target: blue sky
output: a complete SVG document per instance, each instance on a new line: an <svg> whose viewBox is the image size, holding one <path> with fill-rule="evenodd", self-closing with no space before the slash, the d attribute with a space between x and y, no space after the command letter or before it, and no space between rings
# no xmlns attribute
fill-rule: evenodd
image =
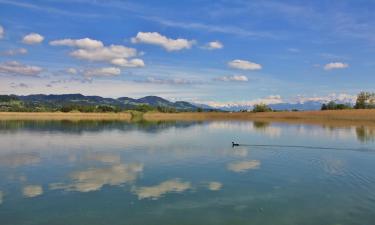
<svg viewBox="0 0 375 225"><path fill-rule="evenodd" d="M68 1L47 0L36 1L0 0L0 94L67 93L78 93L111 97L156 95L173 100L185 100L212 104L251 104L261 101L268 103L302 101L313 99L338 99L350 102L360 90L374 91L375 45L375 1L324 1L320 0L308 1L182 1L92 1L88 0Z"/></svg>

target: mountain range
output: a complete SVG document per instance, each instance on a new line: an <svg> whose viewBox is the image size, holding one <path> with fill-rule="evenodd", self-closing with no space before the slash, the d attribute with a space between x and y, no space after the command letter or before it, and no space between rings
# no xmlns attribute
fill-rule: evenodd
<svg viewBox="0 0 375 225"><path fill-rule="evenodd" d="M113 98L106 98L98 96L85 96L81 94L69 94L51 95L38 94L34 95L28 95L24 96L20 95L12 95L8 97L14 100L18 100L22 102L28 106L60 107L68 105L76 105L89 106L106 105L118 107L124 109L133 109L140 105L148 105L154 107L158 107L173 108L180 111L196 111L199 107L195 105L185 101L180 101L172 102L157 96L147 96L142 98L136 99L127 97ZM4 100L6 96L2 96Z"/></svg>
<svg viewBox="0 0 375 225"><path fill-rule="evenodd" d="M36 107L40 106L49 107L62 107L68 105L96 106L101 105L105 105L114 106L123 109L133 109L141 105L146 105L156 107L172 108L178 111L196 111L201 108L205 111L211 110L230 111L250 110L251 106L247 105L230 105L216 108L203 104L192 103L184 101L179 101L173 102L157 96L148 96L136 99L136 98L123 97L117 98L108 98L97 96L87 96L80 94L64 94L54 95L36 94L34 95L3 95L0 101L6 97L21 101L27 106ZM304 101L306 102L294 103L286 103L268 104L274 110L298 110L302 111L311 110L320 110L321 105L326 102L318 101Z"/></svg>

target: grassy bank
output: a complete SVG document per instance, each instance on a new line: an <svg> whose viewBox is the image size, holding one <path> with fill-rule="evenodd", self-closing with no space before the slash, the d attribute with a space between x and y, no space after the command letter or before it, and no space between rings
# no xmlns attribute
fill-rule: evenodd
<svg viewBox="0 0 375 225"><path fill-rule="evenodd" d="M131 120L132 116L130 113L88 113L72 112L70 113L54 112L0 112L0 120Z"/></svg>
<svg viewBox="0 0 375 225"><path fill-rule="evenodd" d="M6 112L0 113L0 120L132 120L130 119L153 121L195 121L230 120L261 120L285 122L296 123L302 123L349 124L353 123L366 125L371 124L375 124L375 110L336 110L330 111L325 111L288 112L266 112L262 113L242 112L231 113L223 112L203 112L199 113L195 112L177 113L161 113L157 112L139 113L130 112L128 113L59 113L28 113Z"/></svg>
<svg viewBox="0 0 375 225"><path fill-rule="evenodd" d="M270 112L258 113L246 112L226 113L222 112L202 113L147 113L143 116L145 120L153 121L164 120L202 121L217 120L248 120L277 122L300 123L322 124L333 125L375 125L375 110L335 110L331 111L327 110L328 111L316 111L294 112Z"/></svg>

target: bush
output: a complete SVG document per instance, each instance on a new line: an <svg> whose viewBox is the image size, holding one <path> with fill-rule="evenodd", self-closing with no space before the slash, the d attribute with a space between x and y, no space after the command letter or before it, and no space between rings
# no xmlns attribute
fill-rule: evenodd
<svg viewBox="0 0 375 225"><path fill-rule="evenodd" d="M321 109L322 110L339 110L350 109L353 107L349 104L338 104L333 101L331 101L327 104L322 104Z"/></svg>

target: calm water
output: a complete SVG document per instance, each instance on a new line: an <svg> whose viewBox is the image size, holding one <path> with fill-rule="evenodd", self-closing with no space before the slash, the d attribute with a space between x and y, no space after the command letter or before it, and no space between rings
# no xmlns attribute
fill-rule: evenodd
<svg viewBox="0 0 375 225"><path fill-rule="evenodd" d="M254 122L149 123L99 122L0 122L0 225L68 225L112 225L129 224L196 225L223 224L296 225L309 224L314 225L375 224L375 130L368 127L337 127ZM232 140L245 144L288 145L297 145L302 147L249 146L231 147ZM307 148L302 146L329 147L333 149Z"/></svg>

